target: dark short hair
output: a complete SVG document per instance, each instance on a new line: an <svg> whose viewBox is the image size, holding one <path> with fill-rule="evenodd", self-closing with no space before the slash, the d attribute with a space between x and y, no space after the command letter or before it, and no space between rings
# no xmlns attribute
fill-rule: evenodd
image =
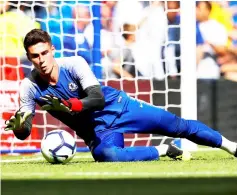
<svg viewBox="0 0 237 195"><path fill-rule="evenodd" d="M199 3L205 3L206 6L209 11L213 10L212 9L212 5L211 2L207 1L197 1L196 4L197 7Z"/></svg>
<svg viewBox="0 0 237 195"><path fill-rule="evenodd" d="M26 34L24 41L24 47L26 51L27 52L28 52L28 48L31 46L36 44L40 42L52 44L51 38L49 34L47 32L40 29L34 29L32 30Z"/></svg>

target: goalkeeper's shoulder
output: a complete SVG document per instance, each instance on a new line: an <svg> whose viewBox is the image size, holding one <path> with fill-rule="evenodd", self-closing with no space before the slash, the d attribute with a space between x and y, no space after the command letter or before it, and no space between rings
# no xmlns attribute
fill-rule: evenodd
<svg viewBox="0 0 237 195"><path fill-rule="evenodd" d="M20 86L20 92L24 92L23 93L27 91L34 91L34 90L37 85L37 84L34 77L31 75L27 77L26 77L21 81Z"/></svg>
<svg viewBox="0 0 237 195"><path fill-rule="evenodd" d="M31 86L32 84L32 82L30 78L29 77L25 77L21 82L21 86Z"/></svg>
<svg viewBox="0 0 237 195"><path fill-rule="evenodd" d="M66 57L56 58L56 62L57 60L58 64L62 64L60 65L70 70L71 69L76 67L74 66L81 66L85 65L89 67L90 66L87 62L85 58L81 56L68 56L70 57Z"/></svg>

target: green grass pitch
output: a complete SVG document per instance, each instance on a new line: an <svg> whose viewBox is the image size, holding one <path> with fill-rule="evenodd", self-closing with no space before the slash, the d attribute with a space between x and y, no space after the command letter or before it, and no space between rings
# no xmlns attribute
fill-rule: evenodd
<svg viewBox="0 0 237 195"><path fill-rule="evenodd" d="M230 194L237 195L237 160L225 152L218 150L217 151L205 152L201 151L192 153L193 159L190 161L174 161L168 158L162 158L158 161L146 162L110 163L98 163L94 161L89 153L78 153L70 163L63 165L52 165L46 162L40 155L22 156L1 156L2 195L18 194L33 195L55 194L60 195L80 195L84 194L101 195L123 195L127 194L131 195L168 194L223 194L227 195Z"/></svg>

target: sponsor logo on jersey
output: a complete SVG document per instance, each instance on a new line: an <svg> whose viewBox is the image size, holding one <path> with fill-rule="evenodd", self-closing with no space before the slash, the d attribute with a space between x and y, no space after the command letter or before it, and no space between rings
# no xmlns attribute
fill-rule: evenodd
<svg viewBox="0 0 237 195"><path fill-rule="evenodd" d="M120 96L118 100L118 102L119 104L122 100L122 96Z"/></svg>
<svg viewBox="0 0 237 195"><path fill-rule="evenodd" d="M140 108L143 108L143 105L141 101L140 104Z"/></svg>
<svg viewBox="0 0 237 195"><path fill-rule="evenodd" d="M72 92L77 90L78 88L78 87L75 83L71 82L71 84L70 82L68 86L70 91L72 91Z"/></svg>

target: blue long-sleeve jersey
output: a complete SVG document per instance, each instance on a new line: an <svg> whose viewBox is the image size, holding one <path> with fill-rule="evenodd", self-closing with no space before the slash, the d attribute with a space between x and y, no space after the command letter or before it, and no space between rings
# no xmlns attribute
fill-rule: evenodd
<svg viewBox="0 0 237 195"><path fill-rule="evenodd" d="M63 99L75 98L83 99L86 95L84 91L86 88L95 85L99 85L99 83L85 60L81 56L74 57L56 58L59 69L59 77L58 81L55 85L51 85L45 82L40 76L37 70L35 69L32 71L30 77L26 78L22 81L20 92L20 108L22 112L31 111L34 115L36 102L41 106L46 103L39 98L45 95L50 94ZM94 135L94 131L99 131L109 127L115 119L122 112L125 105L128 100L128 97L125 92L106 86L101 86L105 99L105 105L104 109L100 111L80 113L69 114L64 112L48 111L50 114L77 132L77 134L87 142L94 138L90 137Z"/></svg>
<svg viewBox="0 0 237 195"><path fill-rule="evenodd" d="M220 147L222 140L220 133L211 129L205 125L197 121L187 120L180 118L169 112L149 104L128 97L125 92L106 86L101 86L104 95L105 103L104 109L100 111L75 113L75 114L57 111L47 111L53 116L67 125L72 129L76 131L77 135L81 137L89 147L95 160L100 161L127 161L154 160L159 158L158 150L154 146L146 147L132 147L128 148L124 147L123 133L149 133L160 134L172 137L183 137L200 144L215 147ZM42 79L37 71L33 70L31 76L23 80L20 91L20 109L22 112L29 111L35 112L35 106L37 102L41 106L45 104L39 97L49 94L65 99L76 98L82 99L86 96L85 89L91 86L99 85L99 83L85 60L81 57L67 57L57 59L57 63L59 67L59 76L58 81L54 86L47 83Z"/></svg>

